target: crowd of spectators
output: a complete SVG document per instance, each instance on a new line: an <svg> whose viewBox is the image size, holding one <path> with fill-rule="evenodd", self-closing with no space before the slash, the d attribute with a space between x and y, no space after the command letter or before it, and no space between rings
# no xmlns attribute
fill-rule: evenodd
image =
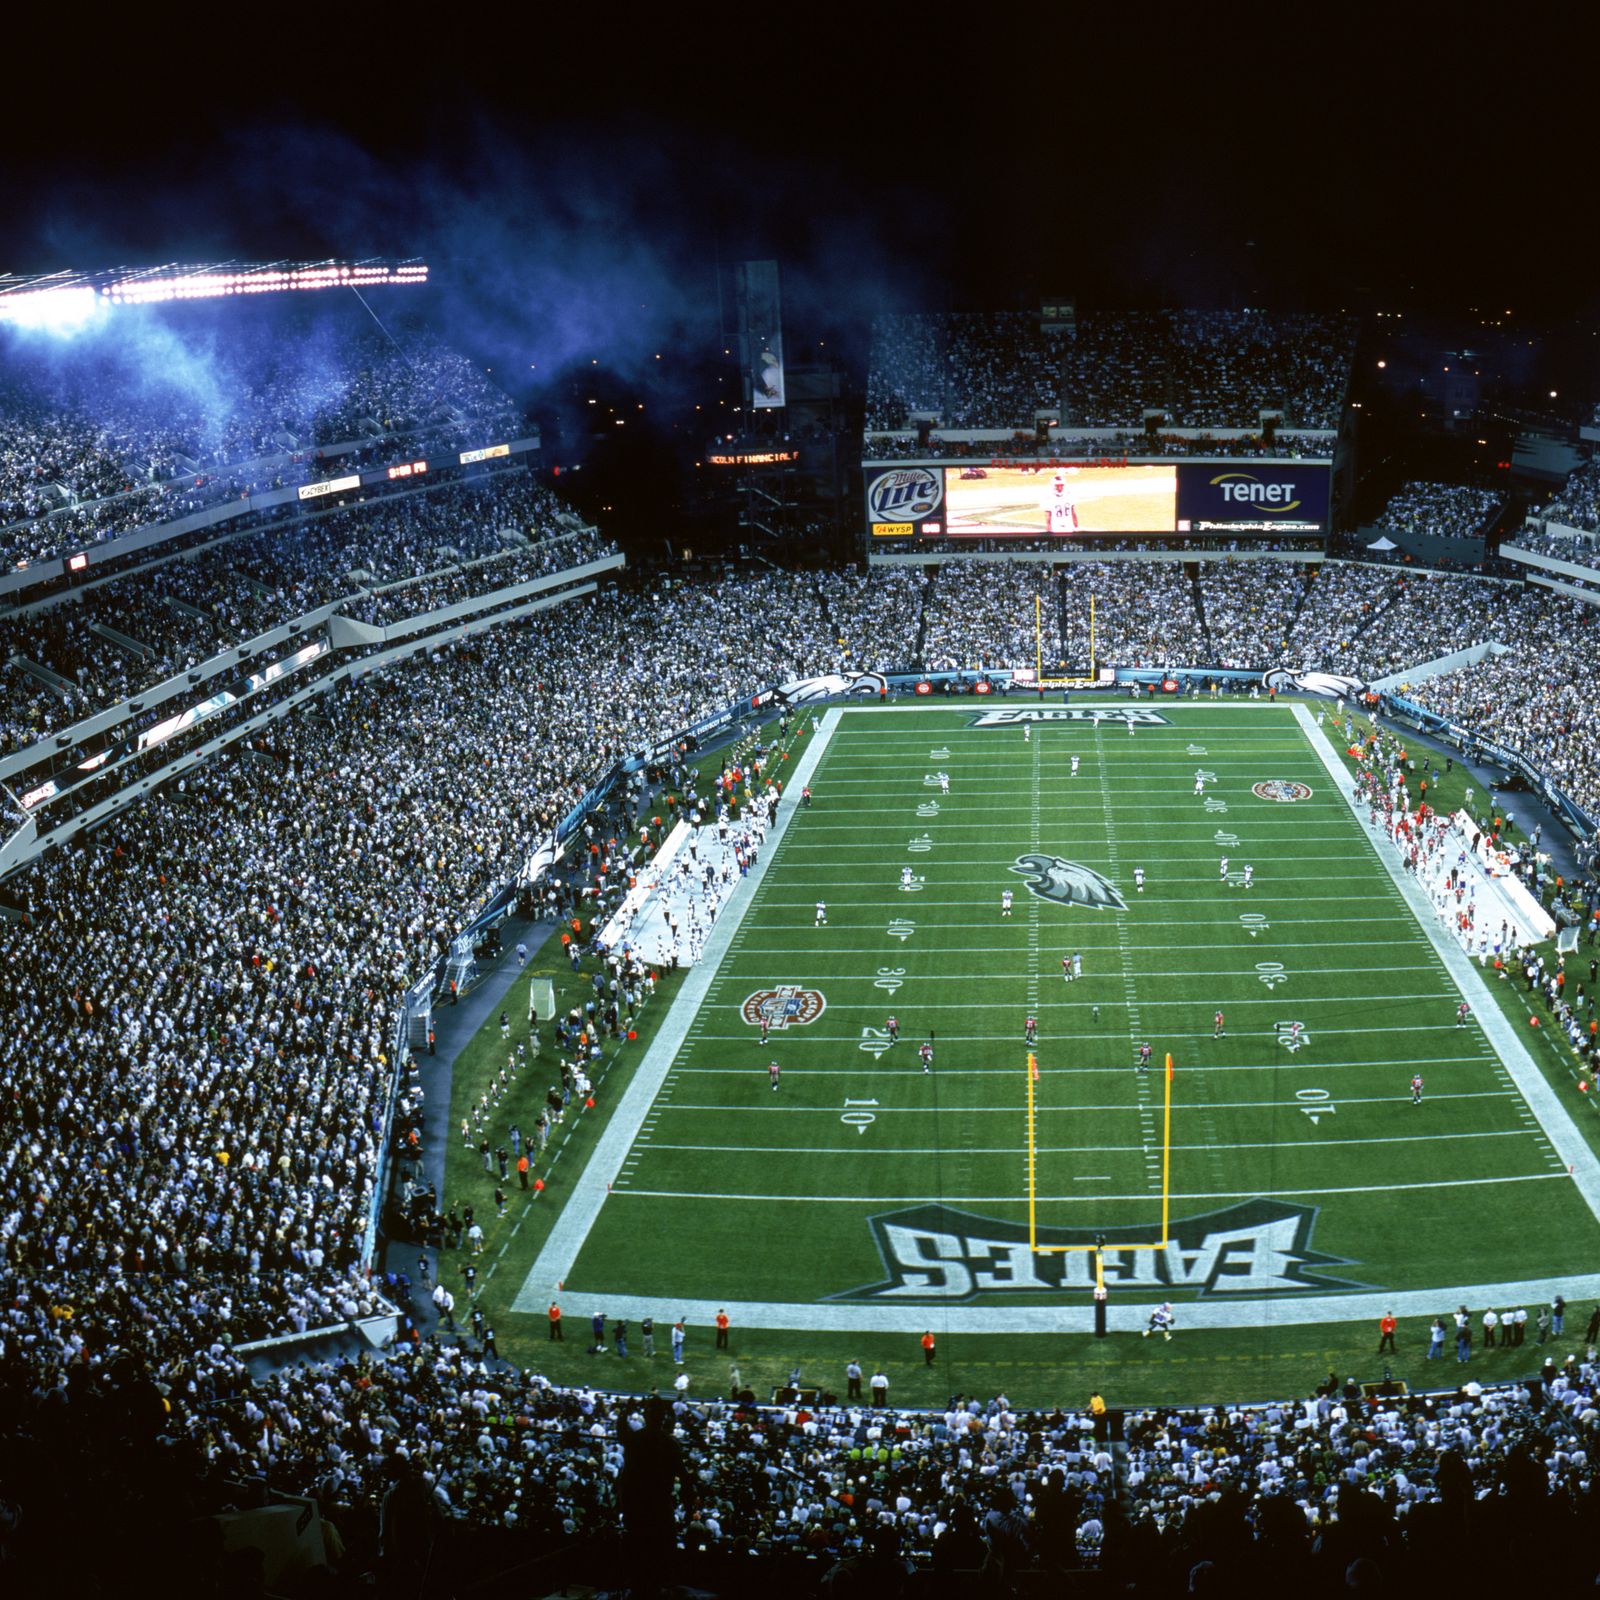
<svg viewBox="0 0 1600 1600"><path fill-rule="evenodd" d="M1600 608L1531 588L1512 614L1495 618L1495 637L1509 649L1412 687L1408 697L1431 710L1520 752L1591 816L1600 815L1600 763L1595 760L1600 724L1592 678L1600 646Z"/></svg>
<svg viewBox="0 0 1600 1600"><path fill-rule="evenodd" d="M1442 538L1478 539L1483 537L1504 507L1504 496L1494 491L1436 482L1407 482L1392 495L1377 518L1378 525L1402 533L1417 533Z"/></svg>
<svg viewBox="0 0 1600 1600"><path fill-rule="evenodd" d="M0 618L0 658L34 661L65 682L56 690L12 665L10 675L28 680L29 694L8 702L0 724L0 748L11 750L197 665L211 656L315 609L348 598L352 617L384 623L592 560L601 543L571 535L571 513L526 471L510 470L311 516L240 537L225 534L196 554L107 582L50 607ZM427 588L407 587L406 580L434 574ZM364 591L399 585L363 599ZM100 628L132 640L126 646Z"/></svg>
<svg viewBox="0 0 1600 1600"><path fill-rule="evenodd" d="M261 733L7 886L31 916L0 927L11 1026L0 1033L12 1139L0 1157L0 1324L6 1392L69 1401L130 1363L148 1375L200 1472L258 1475L315 1494L334 1516L368 1513L409 1473L435 1515L572 1532L610 1524L636 1402L551 1386L455 1348L424 1344L396 1358L251 1377L232 1344L377 1308L358 1267L394 1077L393 1008L400 992L444 951L464 918L573 803L596 771L775 678L827 670L923 634L928 665L1032 662L1034 597L1042 596L1047 658L1083 658L1090 593L1104 659L1164 664L1205 648L1246 657L1322 649L1425 652L1489 628L1517 653L1422 684L1417 698L1527 748L1581 801L1598 802L1592 717L1576 688L1592 652L1584 607L1475 580L1336 569L1310 580L1290 563L1204 568L1198 589L1179 563L967 564L857 575L776 572L601 593L374 672ZM1390 1518L1411 1519L1462 1480L1490 1488L1520 1441L1564 1496L1586 1483L1596 1369L1582 1362L1540 1387L1417 1405L1325 1394L1301 1407L1135 1418L1120 1507L1112 1460L1077 1415L1018 1415L1002 1400L919 1415L834 1402L779 1413L681 1395L669 1415L698 1487L684 1527L690 1545L845 1555L880 1536L928 1560L1073 1560L1100 1547L1109 1565L1237 1504L1313 1537L1345 1518L1349 1495L1371 1489ZM604 654L613 677L607 694L565 666Z"/></svg>
<svg viewBox="0 0 1600 1600"><path fill-rule="evenodd" d="M1423 1557L1451 1526L1438 1512L1453 1504L1459 1517L1465 1506L1539 1486L1528 1498L1537 1505L1547 1494L1566 1517L1595 1503L1592 1471L1600 1371L1592 1349L1549 1358L1538 1381L1495 1387L1470 1377L1452 1394L1366 1396L1353 1381L1342 1385L1334 1374L1306 1400L1264 1406L1139 1412L1127 1417L1128 1450L1121 1480L1133 1505L1133 1524L1166 1535L1219 1512L1252 1521L1257 1542L1284 1540L1307 1556L1318 1536L1344 1547L1382 1535L1371 1554L1387 1562ZM1469 1350L1477 1338L1469 1323Z"/></svg>
<svg viewBox="0 0 1600 1600"><path fill-rule="evenodd" d="M1331 454L1332 440L1322 435L1278 432L1270 442L1261 434L1246 433L1217 435L1205 431L1192 434L1131 432L1084 434L1053 433L1046 444L1041 445L1034 431L993 439L946 438L931 432L927 444L919 443L915 433L869 433L864 440L863 459L868 462L902 459L979 459L987 461L997 458L1083 460L1103 458L1180 457L1300 458L1325 459Z"/></svg>
<svg viewBox="0 0 1600 1600"><path fill-rule="evenodd" d="M1493 579L1433 572L1414 572L1362 563L1328 562L1316 570L1289 645L1289 658L1298 667L1350 676L1367 683L1487 642L1512 644L1534 628L1550 599L1544 592Z"/></svg>
<svg viewBox="0 0 1600 1600"><path fill-rule="evenodd" d="M1097 665L1135 664L1161 668L1199 663L1205 656L1205 644L1194 602L1192 581L1180 562L1088 562L1071 564L1062 570L1063 636L1067 661L1076 670L1086 669L1090 660L1090 609L1093 600L1094 624L1093 656Z"/></svg>
<svg viewBox="0 0 1600 1600"><path fill-rule="evenodd" d="M1585 582L1600 581L1600 538L1580 533L1558 533L1547 529L1540 533L1524 527L1518 530L1511 542L1520 548L1589 569L1595 578L1579 580Z"/></svg>
<svg viewBox="0 0 1600 1600"><path fill-rule="evenodd" d="M617 553L617 546L592 531L564 535L463 565L451 567L416 580L373 591L341 608L343 614L363 622L383 626L563 572Z"/></svg>
<svg viewBox="0 0 1600 1600"><path fill-rule="evenodd" d="M1249 310L1226 312L1172 312L1167 361L1172 378L1171 421L1182 427L1255 425L1262 409L1282 409L1285 422L1323 429L1337 428L1345 397L1354 350L1354 325L1351 319L1308 314L1274 316Z"/></svg>
<svg viewBox="0 0 1600 1600"><path fill-rule="evenodd" d="M922 568L896 565L867 572L825 571L814 575L832 635L840 650L840 666L863 670L892 671L899 667L915 667L926 579Z"/></svg>
<svg viewBox="0 0 1600 1600"><path fill-rule="evenodd" d="M1276 412L1287 428L1336 429L1342 409L1355 345L1351 319L1313 315L1275 316L1260 312L1081 312L1072 332L1045 332L1037 316L1020 313L960 314L882 317L874 327L865 421L868 434L901 430L916 416L931 416L948 428L1032 428L1037 413L1059 414L1063 423L1093 428L1142 427L1147 413L1158 413L1173 427L1259 428L1262 411Z"/></svg>
<svg viewBox="0 0 1600 1600"><path fill-rule="evenodd" d="M488 442L477 435L513 417L509 401L471 364L424 331L390 339L362 314L334 314L322 305L309 323L296 324L277 308L258 320L231 306L225 329L208 307L178 306L132 314L138 324L82 346L52 347L46 356L11 337L0 396L0 563L25 564L281 482L327 475L315 458L320 446L367 440L366 465L404 453L395 436ZM251 472L247 462L273 465Z"/></svg>
<svg viewBox="0 0 1600 1600"><path fill-rule="evenodd" d="M1210 646L1205 658L1209 664L1232 668L1264 668L1282 663L1288 655L1294 622L1305 594L1306 573L1290 562L1265 561L1244 563L1211 563L1201 566L1199 584L1204 627Z"/></svg>
<svg viewBox="0 0 1600 1600"><path fill-rule="evenodd" d="M1600 531L1600 454L1596 454L1573 471L1555 497L1541 508L1536 508L1531 515L1585 531Z"/></svg>
<svg viewBox="0 0 1600 1600"><path fill-rule="evenodd" d="M866 404L867 431L904 429L913 416L942 414L945 403L946 367L945 318L933 316L901 315L878 318L873 329Z"/></svg>
<svg viewBox="0 0 1600 1600"><path fill-rule="evenodd" d="M998 313L985 316L957 316L947 319L944 349L947 375L941 419L949 428L1031 426L1039 412L1055 415L1060 405L1061 360L1060 336L1042 331L1037 317L1020 313Z"/></svg>
<svg viewBox="0 0 1600 1600"><path fill-rule="evenodd" d="M925 664L929 670L996 669L1034 665L1041 648L1047 670L1062 658L1060 587L1050 567L1043 563L1010 563L951 562L934 569L925 602Z"/></svg>
<svg viewBox="0 0 1600 1600"><path fill-rule="evenodd" d="M736 580L737 607L724 606L721 588L671 590L661 599L652 626L629 637L680 636L704 601L739 615L711 644L660 657L660 683L687 723L707 705L731 703L747 692L745 661L761 660L773 678L841 669L998 669L1035 663L1034 598L1040 596L1045 666L1087 667L1089 597L1095 598L1097 661L1124 666L1258 668L1284 664L1374 680L1478 644L1507 644L1516 654L1436 681L1428 692L1511 745L1547 738L1579 800L1586 791L1582 743L1590 726L1582 702L1589 611L1544 591L1486 579L1333 562L1307 570L1288 562L1206 562L1189 573L1177 562L1012 563L976 560L929 568L879 568L867 574L769 574ZM284 534L268 531L226 543L196 560L118 582L85 598L0 625L6 655L40 662L63 681L54 688L10 661L3 740L10 750L317 605L341 601L356 619L383 625L590 561L613 547L569 532L555 501L523 475L455 488L306 522L284 559ZM94 630L94 622L149 648L148 656ZM524 529L531 545L502 543L506 526ZM1542 669L1517 679L1531 649ZM1504 696L1493 692L1503 681L1524 686Z"/></svg>

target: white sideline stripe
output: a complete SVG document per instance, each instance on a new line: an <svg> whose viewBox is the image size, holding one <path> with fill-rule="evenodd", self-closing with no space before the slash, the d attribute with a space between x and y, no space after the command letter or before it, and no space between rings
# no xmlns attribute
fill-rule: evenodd
<svg viewBox="0 0 1600 1600"><path fill-rule="evenodd" d="M666 1151L745 1154L766 1153L849 1156L853 1159L863 1155L938 1156L948 1154L944 1147L887 1147L860 1142L817 1147L725 1145L651 1142L640 1147L651 1152ZM1423 1142L1470 1139L1542 1138L1541 1130L1531 1127L1488 1132L1419 1134L1343 1139L1308 1138L1299 1148L1309 1153L1333 1146ZM1036 1154L1132 1154L1142 1156L1149 1150L1141 1143L1079 1146L1035 1145ZM1291 1140L1245 1142L1173 1144L1173 1151L1283 1149ZM961 1153L966 1157L1025 1155L1027 1145L1005 1146L970 1146ZM1338 1105L1337 1100L1319 1104Z"/></svg>
<svg viewBox="0 0 1600 1600"><path fill-rule="evenodd" d="M1039 1296L1046 1304L982 1308L930 1299L914 1304L879 1301L806 1303L610 1296L607 1301L625 1301L630 1317L650 1316L665 1326L681 1317L694 1329L686 1353L698 1358L717 1312L727 1310L733 1328L776 1329L812 1332L921 1334L933 1323L949 1333L1060 1335L1072 1331L1088 1331L1092 1303L1084 1290L1060 1289ZM1362 1289L1300 1297L1223 1299L1219 1291L1203 1301L1178 1305L1178 1338L1187 1330L1259 1329L1265 1326L1298 1326L1339 1321L1374 1323L1387 1311L1406 1319L1448 1314L1456 1304L1506 1306L1544 1304L1559 1292L1570 1304L1600 1298L1600 1274L1411 1290L1374 1292ZM1172 1293L1158 1286L1113 1287L1108 1312L1108 1328L1117 1333L1137 1333L1146 1327L1150 1306ZM1143 1288L1143 1302L1122 1298Z"/></svg>
<svg viewBox="0 0 1600 1600"><path fill-rule="evenodd" d="M1053 1295L1051 1305L973 1308L926 1302L918 1305L754 1302L628 1297L635 1315L685 1319L707 1326L723 1304L737 1326L821 1331L864 1332L921 1332L935 1308L948 1330L987 1333L1058 1333L1064 1321L1060 1295ZM533 1291L535 1283L552 1291L557 1280L566 1276L604 1201L604 1186L598 1157L613 1142L626 1153L651 1104L651 1098L663 1081L696 1007L685 1004L694 978L717 967L751 903L748 894L731 904L711 936L717 960L705 960L693 970L624 1100L528 1276L513 1307L518 1311L542 1311L546 1301ZM1399 1316L1431 1316L1463 1296L1471 1303L1533 1302L1560 1292L1571 1301L1600 1297L1600 1276L1589 1275L1410 1291L1348 1292L1305 1297L1218 1303L1216 1299L1183 1307L1181 1327L1194 1329L1302 1325L1338 1320L1369 1321L1389 1309ZM802 783L825 753L842 716L838 707L825 712L822 729L791 780L791 789ZM1146 1315L1137 1305L1111 1305L1111 1326L1119 1332L1142 1328ZM1348 802L1354 789L1336 762L1329 762L1327 747L1317 738L1312 744ZM1390 917L1278 918L1276 923L1370 923L1394 920ZM630 1092L640 1086L644 1067L659 1050L667 1062L641 1096ZM1151 728L1149 732L1193 733L1225 726L1182 719L1165 729ZM1530 1182L1564 1175L1553 1173L1531 1178L1470 1180L1426 1187L1450 1187L1511 1181ZM1441 939L1429 912L1416 918L1437 950ZM767 865L777 856L781 833L772 850L765 853L751 876L764 876ZM1302 706L1289 708L1310 738L1312 722ZM1431 1098L1516 1098L1508 1091ZM879 717L884 712L926 713L926 707L870 708ZM988 733L992 730L930 729L939 740L968 731ZM1538 1075L1512 1034L1513 1045L1527 1072ZM1014 1192L987 1202L973 1200L969 1203L1016 1204ZM1069 1195L1063 1201L1102 1200L1109 1197ZM1384 860L1392 879L1405 888L1396 868ZM1265 703L1248 708L1254 712L1278 711ZM1591 1186L1582 1188L1592 1210L1595 1204ZM785 805L780 821L786 826L793 809ZM1387 1192L1423 1185L1384 1185ZM1189 921L1149 925L1193 926ZM818 1197L808 1195L794 1197L799 1204ZM1567 1121L1567 1133L1576 1140L1576 1132ZM1486 999L1476 988L1469 998ZM1467 967L1469 984L1479 982ZM1144 1193L1126 1198L1148 1201ZM622 1193L645 1194L649 1191L618 1190ZM904 905L904 900L890 900L887 905ZM1210 820L1192 825L1214 827ZM1227 731L1238 732L1236 724L1229 723ZM1229 706L1235 714L1245 706ZM906 1203L921 1203L925 1195ZM1453 952L1443 949L1447 962ZM610 1135L623 1129L616 1141ZM1565 1116L1556 1103L1555 1114Z"/></svg>
<svg viewBox="0 0 1600 1600"><path fill-rule="evenodd" d="M799 804L798 795L809 782L839 720L839 709L831 707L791 776L764 849L746 877L736 884L727 906L714 925L699 962L688 973L663 1024L647 1050L517 1294L511 1309L522 1311L543 1310L567 1276L660 1093L719 970L729 946L741 928L769 868L778 855Z"/></svg>
<svg viewBox="0 0 1600 1600"><path fill-rule="evenodd" d="M1297 1199L1334 1195L1403 1192L1568 1180L1564 1171L1533 1174L1358 1186L1290 1189L1258 1189L1173 1193L1169 1199L1176 1202L1269 1198ZM623 1186L616 1193L633 1198L713 1200L725 1202L917 1206L929 1204L926 1195L854 1195L742 1193L639 1189ZM1152 1200L1148 1192L1120 1194L1039 1194L1038 1203L1088 1205ZM964 1195L953 1202L957 1209L982 1204L1024 1204L1014 1192L1001 1195L980 1196ZM514 1309L529 1310L543 1307L516 1305Z"/></svg>
<svg viewBox="0 0 1600 1600"><path fill-rule="evenodd" d="M1304 707L1297 703L1292 711L1336 786L1367 835L1370 847L1407 903L1475 1015L1486 1036L1561 1160L1569 1166L1582 1198L1600 1222L1600 1161L1574 1124L1567 1111L1544 1078L1465 952L1440 929L1431 904L1412 878L1398 865L1393 849L1379 843L1382 836L1361 818L1351 777Z"/></svg>
<svg viewBox="0 0 1600 1600"><path fill-rule="evenodd" d="M803 946L775 946L763 943L742 953L762 957L800 955L815 957L817 953L814 943ZM1284 940L1274 937L1271 948L1349 949L1348 940ZM939 944L935 947L937 955L993 954L997 947L993 941L975 946ZM1368 939L1369 949L1380 944L1428 944L1414 928L1386 940ZM1195 950L1193 938L1181 942L1163 943L1141 940L1141 948L1147 950ZM835 946L830 947L830 955L882 954L882 946ZM1146 926L1181 926L1193 929L1195 922L1193 918L1142 924ZM992 923L955 923L941 922L940 927L991 927ZM1086 942L1079 947L1085 950L1114 950L1116 945L1098 945ZM1319 924L1342 919L1316 919ZM900 946L911 953L909 943Z"/></svg>

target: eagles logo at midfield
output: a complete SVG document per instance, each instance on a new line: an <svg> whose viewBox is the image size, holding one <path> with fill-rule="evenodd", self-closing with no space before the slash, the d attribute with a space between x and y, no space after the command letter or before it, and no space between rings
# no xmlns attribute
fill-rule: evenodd
<svg viewBox="0 0 1600 1600"><path fill-rule="evenodd" d="M1081 864L1050 855L1031 853L1019 857L1009 870L1025 877L1028 890L1038 898L1065 906L1080 905L1095 909L1127 909L1127 904L1115 886L1098 872Z"/></svg>

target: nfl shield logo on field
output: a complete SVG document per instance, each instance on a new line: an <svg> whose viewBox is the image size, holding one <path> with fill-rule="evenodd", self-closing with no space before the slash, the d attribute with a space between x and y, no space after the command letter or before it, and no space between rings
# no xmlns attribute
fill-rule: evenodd
<svg viewBox="0 0 1600 1600"><path fill-rule="evenodd" d="M786 985L777 988L758 991L746 997L741 1006L742 1019L751 1026L760 1026L764 1021L770 1029L809 1025L822 1015L826 1004L823 994L818 990Z"/></svg>

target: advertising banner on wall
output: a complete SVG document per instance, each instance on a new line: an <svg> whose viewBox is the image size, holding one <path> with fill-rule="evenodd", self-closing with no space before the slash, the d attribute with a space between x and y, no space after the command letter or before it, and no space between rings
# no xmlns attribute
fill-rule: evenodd
<svg viewBox="0 0 1600 1600"><path fill-rule="evenodd" d="M786 404L779 274L776 260L741 262L737 275L737 297L741 362L750 388L750 399L753 409L776 409Z"/></svg>
<svg viewBox="0 0 1600 1600"><path fill-rule="evenodd" d="M873 538L908 538L919 534L936 535L943 532L944 522L942 510L945 492L945 474L943 468L918 465L868 470L865 483L868 525Z"/></svg>
<svg viewBox="0 0 1600 1600"><path fill-rule="evenodd" d="M1249 459L1234 464L1180 463L1178 467L1177 533L1321 533L1329 521L1330 467L1322 463L1278 462Z"/></svg>

